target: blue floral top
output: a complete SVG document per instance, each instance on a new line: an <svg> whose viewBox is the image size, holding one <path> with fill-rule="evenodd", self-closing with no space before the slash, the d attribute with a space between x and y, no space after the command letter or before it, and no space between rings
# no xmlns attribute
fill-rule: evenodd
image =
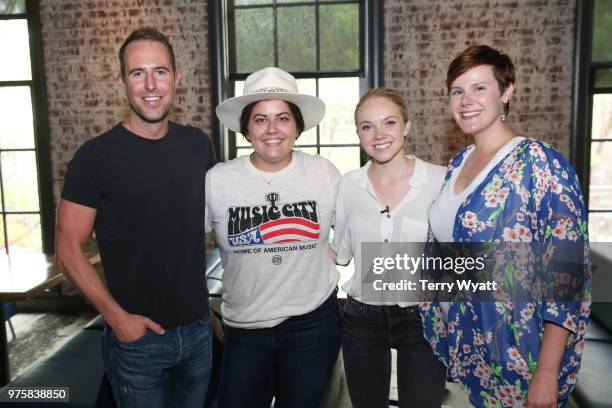
<svg viewBox="0 0 612 408"><path fill-rule="evenodd" d="M590 292L587 288L583 302L563 302L551 300L544 302L474 302L466 301L451 303L446 323L442 317L439 302L421 303L421 310L425 336L437 356L449 369L449 377L467 385L471 403L478 407L520 407L526 405L526 396L530 380L536 368L544 329L544 322L549 321L565 327L571 332L561 364L558 399L560 407L565 404L576 382L584 344L584 337L590 312ZM573 169L560 153L547 144L530 139L524 139L487 175L483 182L467 197L458 210L453 232L454 242L587 242L587 216L578 179ZM461 150L449 163L444 186L448 183L452 174L475 146L470 146ZM512 273L521 274L520 268L516 268Z"/></svg>

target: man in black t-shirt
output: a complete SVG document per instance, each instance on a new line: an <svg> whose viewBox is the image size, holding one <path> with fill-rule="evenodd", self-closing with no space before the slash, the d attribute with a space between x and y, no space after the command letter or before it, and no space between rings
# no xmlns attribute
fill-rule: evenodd
<svg viewBox="0 0 612 408"><path fill-rule="evenodd" d="M201 130L169 122L168 118L180 79L171 45L163 34L153 28L143 28L133 32L122 45L119 54L121 69L120 83L124 87L130 107L127 119L103 134L88 141L79 148L69 165L58 210L56 236L57 261L64 273L104 318L107 324L103 340L105 368L119 406L151 408L161 406L202 407L211 367L211 337L207 290L205 285L204 220L205 171L216 164L210 139ZM90 237L93 229L96 233L106 279L106 286L83 254L81 247Z"/></svg>

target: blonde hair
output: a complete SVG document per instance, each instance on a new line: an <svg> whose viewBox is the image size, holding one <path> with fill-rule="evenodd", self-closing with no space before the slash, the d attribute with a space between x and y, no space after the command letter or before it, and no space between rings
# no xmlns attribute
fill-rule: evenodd
<svg viewBox="0 0 612 408"><path fill-rule="evenodd" d="M357 127L357 115L358 111L362 105L367 100L373 97L379 97L388 99L399 107L402 117L405 123L409 121L409 113L408 108L404 99L402 95L397 90L385 87L380 87L376 88L371 88L361 95L360 99L355 108L354 115L354 120Z"/></svg>

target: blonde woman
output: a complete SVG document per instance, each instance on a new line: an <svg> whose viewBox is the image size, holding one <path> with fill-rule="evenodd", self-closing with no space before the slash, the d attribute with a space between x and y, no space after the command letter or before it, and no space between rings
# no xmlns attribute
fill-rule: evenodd
<svg viewBox="0 0 612 408"><path fill-rule="evenodd" d="M339 184L336 214L335 233L333 246L338 264L348 264L353 257L356 271L343 288L349 296L343 311L343 356L350 397L355 408L388 407L391 369L391 348L397 349L397 378L400 407L440 407L444 389L446 369L436 358L425 340L417 302L402 302L384 303L362 296L360 275L362 242L423 242L427 240L428 227L427 218L430 205L440 190L444 175L444 168L425 162L414 156L404 154L405 141L409 133L410 125L407 106L403 98L397 91L387 88L374 88L363 94L355 110L355 121L361 145L371 159L361 168L343 176Z"/></svg>

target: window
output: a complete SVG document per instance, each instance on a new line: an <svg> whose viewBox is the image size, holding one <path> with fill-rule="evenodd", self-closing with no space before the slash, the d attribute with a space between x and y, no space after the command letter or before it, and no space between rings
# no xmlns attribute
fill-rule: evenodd
<svg viewBox="0 0 612 408"><path fill-rule="evenodd" d="M375 75L380 72L378 64L381 47L375 45L372 20L383 20L372 15L380 13L378 1L346 0L224 0L219 9L209 14L220 20L216 34L222 47L218 52L225 57L219 60L228 62L218 66L218 97L214 104L229 97L242 94L245 79L250 73L267 66L276 66L293 74L297 79L300 92L317 96L325 101L327 108L325 117L319 126L303 133L296 142L296 148L312 154L319 154L329 159L344 173L360 166L362 156L353 120L353 110L362 91L371 86L380 86L380 80ZM240 134L227 133L218 143L222 157L232 158L251 153L252 147Z"/></svg>
<svg viewBox="0 0 612 408"><path fill-rule="evenodd" d="M53 212L49 178L48 145L42 141L43 130L44 100L40 51L40 37L37 5L35 1L15 0L0 0L0 54L8 57L7 61L0 65L0 248L7 253L23 251L42 251L53 252L53 235L44 233L53 229L53 216L49 216L46 224L42 221L50 207ZM43 179L47 189L43 194L42 187ZM43 198L47 199L47 205L42 204ZM43 168L46 175L40 175ZM44 150L47 160L42 157Z"/></svg>
<svg viewBox="0 0 612 408"><path fill-rule="evenodd" d="M612 0L596 0L594 6L592 53L590 68L592 85L590 91L592 96L591 117L589 185L589 199L588 203L591 239L596 242L612 242L612 44L610 40L612 36Z"/></svg>

